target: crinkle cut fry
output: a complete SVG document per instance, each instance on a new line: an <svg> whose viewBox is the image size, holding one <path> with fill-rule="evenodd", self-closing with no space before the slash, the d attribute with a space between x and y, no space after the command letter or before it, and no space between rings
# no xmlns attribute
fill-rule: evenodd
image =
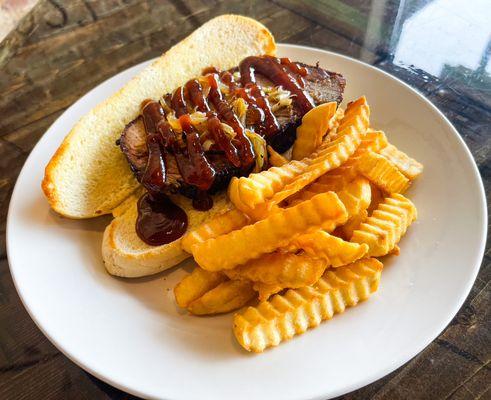
<svg viewBox="0 0 491 400"><path fill-rule="evenodd" d="M267 150L269 155L268 160L270 165L274 167L280 167L289 162L289 160L282 155L275 151L272 147L268 145Z"/></svg>
<svg viewBox="0 0 491 400"><path fill-rule="evenodd" d="M317 179L315 183L323 184L327 190L337 191L342 189L346 184L350 182L360 174L356 166L362 155L369 151L378 152L385 148L388 144L387 138L383 131L368 131L361 141L360 145L352 156L344 163L339 167L328 172Z"/></svg>
<svg viewBox="0 0 491 400"><path fill-rule="evenodd" d="M366 243L369 247L368 256L382 256L390 253L395 247L405 233L410 224L417 218L417 209L411 201L400 194L394 194L384 199L367 219L358 229L354 231L351 240L352 242L361 243Z"/></svg>
<svg viewBox="0 0 491 400"><path fill-rule="evenodd" d="M175 287L174 292L176 302L180 307L185 308L192 302L197 299L223 282L227 279L222 273L206 271L197 266L190 275L185 276Z"/></svg>
<svg viewBox="0 0 491 400"><path fill-rule="evenodd" d="M369 123L369 109L363 97L348 107L345 116L341 122L339 134L338 138L327 148L323 155L320 155L308 168L306 172L287 185L280 191L274 194L270 203L277 204L286 198L296 193L307 185L313 182L325 173L338 167L349 159L356 151L363 139Z"/></svg>
<svg viewBox="0 0 491 400"><path fill-rule="evenodd" d="M370 205L371 199L371 189L369 181L364 178L360 177L347 184L343 190L337 192L340 199L345 206L350 217L358 214L361 210L366 209Z"/></svg>
<svg viewBox="0 0 491 400"><path fill-rule="evenodd" d="M295 254L288 252L274 252L252 260L231 270L225 270L224 273L231 279L239 280L243 279L266 284L273 285L277 284L292 288L312 285L320 278L328 265L325 259L315 258L305 253ZM357 244L350 243L350 245L361 246Z"/></svg>
<svg viewBox="0 0 491 400"><path fill-rule="evenodd" d="M332 142L324 142L312 156L299 161L294 160L280 167L274 167L262 172L249 175L249 177L233 178L229 186L229 197L236 207L247 213L248 210L253 209L259 204L265 203L276 194L275 204L288 196L292 189L286 185L293 184L297 179L297 191L329 170L337 167L347 160L359 144L369 125L369 108L364 97L356 101L349 104L340 126L338 139ZM305 174L309 175L309 179L300 177ZM285 194L278 194L285 189Z"/></svg>
<svg viewBox="0 0 491 400"><path fill-rule="evenodd" d="M409 179L413 180L420 175L423 171L423 165L417 161L413 159L393 145L389 144L384 148L379 153L386 158L394 165L398 168L401 173Z"/></svg>
<svg viewBox="0 0 491 400"><path fill-rule="evenodd" d="M312 164L304 173L287 185L280 191L274 194L272 198L267 203L274 205L278 204L288 197L296 193L328 171L334 168L338 167L350 157L356 149L360 142L361 134L353 129L351 134L345 134L339 137L336 141L339 141L332 150L331 152L326 152L325 156L319 157L320 161Z"/></svg>
<svg viewBox="0 0 491 400"><path fill-rule="evenodd" d="M321 144L324 136L328 133L329 127L332 123L331 120L335 115L337 108L337 102L330 102L328 103L324 103L310 110L302 117L302 121L296 132L296 139L292 148L292 159L298 160L310 156Z"/></svg>
<svg viewBox="0 0 491 400"><path fill-rule="evenodd" d="M273 295L280 292L286 288L284 285L266 284L260 282L256 282L255 284L254 282L253 288L258 294L259 301L265 301L267 300Z"/></svg>
<svg viewBox="0 0 491 400"><path fill-rule="evenodd" d="M388 193L403 193L408 188L410 183L409 179L404 176L390 161L381 155L369 151L362 156L357 164L358 171L376 185Z"/></svg>
<svg viewBox="0 0 491 400"><path fill-rule="evenodd" d="M368 217L368 211L369 210L365 209L360 211L357 215L352 216L346 223L336 229L333 233L337 236L341 237L345 240L350 241L353 234L354 230L359 229L361 223L365 222Z"/></svg>
<svg viewBox="0 0 491 400"><path fill-rule="evenodd" d="M328 134L331 140L335 140L337 137L337 131L340 124L344 116L345 111L340 106L336 111L335 116L331 119L329 127Z"/></svg>
<svg viewBox="0 0 491 400"><path fill-rule="evenodd" d="M300 236L289 245L294 250L300 248L312 256L320 257L328 260L329 264L336 267L351 263L365 255L368 250L368 246L352 246L352 243L344 241L343 239L333 236L321 230L317 232ZM337 193L340 199L346 207L350 219L355 218L361 213L365 212L371 201L371 190L370 183L364 178L360 177L347 184L343 190ZM344 225L336 229L343 229Z"/></svg>
<svg viewBox="0 0 491 400"><path fill-rule="evenodd" d="M343 188L336 192L345 206L348 212L350 218L355 216L365 209L367 209L371 202L371 193L372 191L370 183L363 177L359 176L343 186ZM315 183L310 185L299 193L298 196L294 196L287 202L291 206L298 204L299 202L308 200L317 194L329 191L330 186L317 183Z"/></svg>
<svg viewBox="0 0 491 400"><path fill-rule="evenodd" d="M347 162L343 164L339 167L321 176L313 183L304 189L309 190L310 186L318 185L322 185L324 190L337 191L342 190L345 186L359 175L359 171L356 167L356 162L360 157L355 158L351 157Z"/></svg>
<svg viewBox="0 0 491 400"><path fill-rule="evenodd" d="M254 220L260 220L273 211L281 201L298 192L309 183L313 181L324 172L324 168L329 168L334 165L338 165L349 157L349 155L356 147L359 135L355 132L353 136L349 134L344 135L337 139L337 143L332 143L330 148L325 151L322 156L316 158L314 162L298 175L298 179L295 179L289 184L274 194L271 199L265 202L256 204L252 207L242 200L246 198L250 198L249 194L259 190L256 186L240 187L231 182L229 189L229 197L236 207L245 213ZM239 178L239 183L248 178ZM243 189L242 194L238 194L241 189ZM273 168L267 171L273 171Z"/></svg>
<svg viewBox="0 0 491 400"><path fill-rule="evenodd" d="M384 199L385 195L384 191L372 183L371 184L371 202L367 210L369 216L373 212Z"/></svg>
<svg viewBox="0 0 491 400"><path fill-rule="evenodd" d="M367 208L370 206L372 197L372 190L370 182L363 177L358 177L348 184L346 186L342 191L338 192L338 194L343 203L346 207L349 215L349 218L347 222L336 229L335 234L341 233L342 237L348 240L351 238L353 231L359 227L362 222L367 218Z"/></svg>
<svg viewBox="0 0 491 400"><path fill-rule="evenodd" d="M196 228L186 233L181 241L181 245L184 250L192 254L192 246L205 241L241 228L248 224L250 220L244 213L236 209L232 209L205 222Z"/></svg>
<svg viewBox="0 0 491 400"><path fill-rule="evenodd" d="M370 202L370 188L363 186L369 185L367 180L359 175L356 170L354 176L346 180L340 178L336 185L325 184L317 182L317 181L309 185L294 195L290 197L287 201L290 206L309 199L313 197L314 195L330 191L334 191L343 196L348 196L349 205L345 203L346 197L342 200L349 212L350 216L359 212L348 207L352 203L349 198L356 194L361 195L361 190L365 195L365 197L359 199L364 202L368 195L368 202ZM358 194L352 191L358 189ZM341 167L337 169L343 168Z"/></svg>
<svg viewBox="0 0 491 400"><path fill-rule="evenodd" d="M289 198L288 201L290 205L297 204L299 200L307 200L317 193L332 191L341 191L360 174L356 166L357 162L364 153L370 150L377 152L384 148L388 143L386 136L382 131L369 131L362 140L360 145L352 156L344 163L339 167L334 169L319 177L317 180Z"/></svg>
<svg viewBox="0 0 491 400"><path fill-rule="evenodd" d="M207 292L197 299L190 303L187 307L188 311L195 315L207 315L225 313L240 308L246 304L256 296L256 292L252 289L252 283L247 281L236 281L230 280L221 283L217 286Z"/></svg>
<svg viewBox="0 0 491 400"><path fill-rule="evenodd" d="M249 307L244 311L234 315L234 334L241 346L248 351L261 352L268 347L276 346L280 343L319 325L324 320L331 319L334 314L343 312L346 307L353 306L366 299L377 290L383 265L380 261L372 258L360 260L349 265L333 270L328 270L314 286L289 290L283 295L274 295L271 300L262 302L256 307Z"/></svg>
<svg viewBox="0 0 491 400"><path fill-rule="evenodd" d="M328 188L321 184L314 183L303 189L294 195L287 199L288 206L293 206L298 204L304 201L309 200L317 194L324 193L330 191L334 191L330 187Z"/></svg>
<svg viewBox="0 0 491 400"><path fill-rule="evenodd" d="M293 245L303 250L308 254L314 257L319 257L327 260L328 264L335 268L352 263L366 255L368 251L368 245L349 242L343 240L324 231L321 230L314 233L299 236L298 238L293 241Z"/></svg>
<svg viewBox="0 0 491 400"><path fill-rule="evenodd" d="M287 201L290 206L297 204L301 201L309 200L311 198L315 195L320 193L324 193L330 191L334 191L338 193L342 193L354 183L352 182L358 181L364 178L358 174L358 171L355 171L355 174L347 180L340 179L336 185L325 184L323 183L315 182L309 185L294 195L290 197ZM349 211L350 214L357 213L355 212Z"/></svg>
<svg viewBox="0 0 491 400"><path fill-rule="evenodd" d="M293 239L299 235L320 229L331 231L338 225L346 222L348 216L345 206L333 191L315 196L311 200L303 202L293 207L281 209L262 220L243 228L204 242L195 244L192 249L195 260L202 268L212 271L231 269L252 259L258 258L263 254L270 253L277 249L285 246Z"/></svg>

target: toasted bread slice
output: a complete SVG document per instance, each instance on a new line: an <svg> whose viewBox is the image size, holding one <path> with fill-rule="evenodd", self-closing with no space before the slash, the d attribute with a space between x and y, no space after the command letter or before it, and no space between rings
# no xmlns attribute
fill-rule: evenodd
<svg viewBox="0 0 491 400"><path fill-rule="evenodd" d="M138 115L141 102L147 98L156 99L180 86L190 79L199 75L203 68L213 65L221 69L227 69L237 65L242 59L249 55L274 54L276 49L274 39L269 31L260 23L252 19L235 15L223 15L209 21L169 50L128 83L119 91L93 109L74 126L46 167L42 188L51 206L57 212L69 218L88 218L110 213L129 196L139 185L131 172L126 159L115 143L125 126ZM176 244L169 247L167 265L183 257ZM113 222L108 230L130 230L121 227L130 217L126 215ZM159 260L155 259L155 264L164 265L163 259L159 256Z"/></svg>
<svg viewBox="0 0 491 400"><path fill-rule="evenodd" d="M103 240L102 251L105 267L110 274L123 277L140 277L158 273L175 265L192 255L182 249L180 239L168 244L160 246L151 246L144 243L137 235L135 228L137 216L137 196L134 195L115 211L115 218L105 230ZM226 192L214 197L214 206L207 212L198 211L193 208L190 200L180 195L172 196L172 201L183 209L188 217L188 229L193 229L206 220L231 209L232 205L227 198Z"/></svg>

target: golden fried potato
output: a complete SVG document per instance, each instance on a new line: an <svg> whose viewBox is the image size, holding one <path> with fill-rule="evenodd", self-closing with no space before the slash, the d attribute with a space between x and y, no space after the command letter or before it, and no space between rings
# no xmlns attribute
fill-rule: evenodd
<svg viewBox="0 0 491 400"><path fill-rule="evenodd" d="M268 145L267 149L269 156L269 164L274 167L280 167L289 162L289 160L282 155L275 151L272 147Z"/></svg>
<svg viewBox="0 0 491 400"><path fill-rule="evenodd" d="M370 151L363 155L357 163L357 167L361 174L368 178L373 183L388 193L403 193L408 188L410 181L389 161L385 157Z"/></svg>
<svg viewBox="0 0 491 400"><path fill-rule="evenodd" d="M351 240L352 242L368 244L369 248L368 256L382 256L391 252L395 247L405 233L408 227L417 218L417 209L411 201L400 194L393 194L392 196L385 198L383 202L379 204L377 208L367 220L361 224L359 229L354 231Z"/></svg>
<svg viewBox="0 0 491 400"><path fill-rule="evenodd" d="M335 116L331 119L328 130L328 134L331 141L337 139L338 135L338 128L344 116L344 111L345 110L340 107L336 110Z"/></svg>
<svg viewBox="0 0 491 400"><path fill-rule="evenodd" d="M357 158L352 157L341 166L319 177L312 185L323 185L325 190L336 191L336 192L342 190L347 184L360 175L360 174L356 166L356 162L359 158L359 156L355 157Z"/></svg>
<svg viewBox="0 0 491 400"><path fill-rule="evenodd" d="M378 152L387 146L388 142L384 132L371 130L364 136L359 146L353 155L344 163L339 167L328 172L317 179L316 182L325 185L326 189L334 191L342 190L345 186L359 175L357 164L360 159L360 157L368 151Z"/></svg>
<svg viewBox="0 0 491 400"><path fill-rule="evenodd" d="M279 285L292 288L311 285L315 283L322 275L328 264L325 259L315 258L303 253L299 254L274 252L275 253L266 254L256 259L250 261L233 269L224 271L229 278L238 280L243 279L270 285Z"/></svg>
<svg viewBox="0 0 491 400"><path fill-rule="evenodd" d="M367 210L369 215L373 212L384 199L384 194L382 190L372 183L370 183L371 187L371 201L369 206Z"/></svg>
<svg viewBox="0 0 491 400"><path fill-rule="evenodd" d="M350 218L348 220L344 225L337 227L333 234L342 238L349 242L353 234L354 230L359 229L361 223L365 222L368 217L368 213L367 209L362 209L358 214L354 215Z"/></svg>
<svg viewBox="0 0 491 400"><path fill-rule="evenodd" d="M227 279L224 275L218 272L212 272L204 270L200 267L196 267L191 274L182 279L176 286L174 289L174 293L176 302L180 307L185 308L193 301L197 299L210 290L214 288Z"/></svg>
<svg viewBox="0 0 491 400"><path fill-rule="evenodd" d="M361 210L367 209L370 204L371 200L371 189L370 184L368 180L364 178L357 178L348 184L347 184L345 188L337 193L339 197L345 206L347 210L349 217L359 214Z"/></svg>
<svg viewBox="0 0 491 400"><path fill-rule="evenodd" d="M362 222L364 222L368 214L367 209L371 203L372 187L367 179L359 177L348 183L342 191L338 192L338 195L347 209L349 216L348 221L343 225L337 228L334 234L348 240L352 237L353 231L359 227Z"/></svg>
<svg viewBox="0 0 491 400"><path fill-rule="evenodd" d="M304 333L308 329L318 326L324 320L331 319L334 314L343 312L346 307L353 306L366 299L377 290L383 266L377 259L363 259L349 265L326 271L322 278L313 286L289 290L283 295L274 295L271 300L262 302L257 307L250 307L234 316L234 334L237 340L246 351L261 352L268 347L277 346L280 342L290 339L295 335Z"/></svg>
<svg viewBox="0 0 491 400"><path fill-rule="evenodd" d="M268 300L271 296L287 288L283 285L267 284L259 282L255 282L253 285L253 288L258 294L259 301L264 301Z"/></svg>
<svg viewBox="0 0 491 400"><path fill-rule="evenodd" d="M332 190L326 190L326 186L318 183L314 183L309 185L286 200L288 206L293 206L307 200L309 200L316 195L321 193L325 193Z"/></svg>
<svg viewBox="0 0 491 400"><path fill-rule="evenodd" d="M248 225L243 228L204 242L195 244L192 249L195 260L202 268L212 271L231 269L252 259L256 259L263 254L270 253L277 249L285 246L293 239L300 234L321 229L332 231L336 226L346 222L348 215L345 207L337 195L333 191L315 196L310 200L301 203L293 207L283 209L252 225Z"/></svg>
<svg viewBox="0 0 491 400"><path fill-rule="evenodd" d="M236 281L230 280L220 284L189 304L187 308L192 314L199 315L205 315L223 313L237 309L245 305L256 296L256 292L252 289L252 283L247 281Z"/></svg>
<svg viewBox="0 0 491 400"><path fill-rule="evenodd" d="M379 130L375 130L370 127L367 132L360 145L359 150L355 155L360 155L367 151L372 151L378 153L383 149L389 144L388 140L384 132Z"/></svg>
<svg viewBox="0 0 491 400"><path fill-rule="evenodd" d="M377 290L383 266L375 257L400 254L399 242L409 226L417 218L417 210L413 203L401 194L422 171L423 166L389 143L384 132L369 128L370 110L364 96L347 105L345 112L332 102L315 108L303 117L292 152L291 162L267 145L270 169L244 177L234 177L228 188L228 195L235 208L203 224L185 235L182 241L183 249L192 253L199 266L174 289L177 303L197 315L224 313L241 307L254 299L259 299L259 305L242 310L234 316L234 336L246 351L260 352L309 329L367 298Z"/></svg>
<svg viewBox="0 0 491 400"><path fill-rule="evenodd" d="M301 124L296 131L296 139L293 145L292 154L292 159L299 160L309 156L320 146L324 137L327 133L332 119L335 115L337 107L337 102L328 102L320 105L312 109L303 116Z"/></svg>
<svg viewBox="0 0 491 400"><path fill-rule="evenodd" d="M313 182L325 173L338 167L346 161L356 150L360 143L367 126L369 110L366 104L360 114L353 114L348 108L345 117L351 124L343 120L348 126L345 130L341 130L337 139L329 144L326 148L319 152L319 156L313 158L317 152L312 155L313 160L304 173L285 186L282 190L275 193L270 200L271 203L277 204L288 197L296 193L307 185Z"/></svg>
<svg viewBox="0 0 491 400"><path fill-rule="evenodd" d="M287 199L288 205L292 206L299 203L299 202L308 200L320 193L325 193L330 191L334 191L338 193L345 189L354 179L357 176L361 177L356 170L356 174L348 181L340 180L336 186L315 182L307 186L303 189ZM337 188L334 190L333 187Z"/></svg>
<svg viewBox="0 0 491 400"><path fill-rule="evenodd" d="M392 164L396 166L401 173L405 175L408 179L413 180L420 175L423 171L423 165L410 157L408 155L401 151L391 144L390 144L380 151L380 154L389 160Z"/></svg>
<svg viewBox="0 0 491 400"><path fill-rule="evenodd" d="M395 245L393 249L389 252L389 255L399 256L400 254L400 247L397 245Z"/></svg>
<svg viewBox="0 0 491 400"><path fill-rule="evenodd" d="M236 207L247 214L259 205L267 202L277 204L301 189L328 171L338 167L354 153L369 125L369 108L364 97L349 105L339 128L339 138L332 142L324 142L311 156L300 161L293 160L281 167L273 167L259 173L251 174L247 177L233 178L229 186L229 197Z"/></svg>
<svg viewBox="0 0 491 400"><path fill-rule="evenodd" d="M186 233L181 240L181 245L184 250L190 253L192 252L192 246L205 241L241 228L249 223L249 218L243 213L237 209L233 209L215 217L205 222L196 228Z"/></svg>
<svg viewBox="0 0 491 400"><path fill-rule="evenodd" d="M314 233L299 236L299 237L292 242L293 245L303 250L308 254L314 257L318 257L327 261L327 264L333 267L338 267L349 264L365 256L368 251L368 245L348 242L338 237L331 235L326 232L321 230Z"/></svg>
<svg viewBox="0 0 491 400"><path fill-rule="evenodd" d="M348 224L347 229L350 238L353 229L356 229L366 216L366 209L369 205L371 201L371 184L364 178L360 176L350 182L344 184L342 189L337 193L343 203L346 207L350 218L345 225ZM327 191L332 186L319 183L313 183L288 199L288 205L292 206L309 199L316 195ZM343 233L343 226L337 228L336 235L340 235L344 238L349 236Z"/></svg>

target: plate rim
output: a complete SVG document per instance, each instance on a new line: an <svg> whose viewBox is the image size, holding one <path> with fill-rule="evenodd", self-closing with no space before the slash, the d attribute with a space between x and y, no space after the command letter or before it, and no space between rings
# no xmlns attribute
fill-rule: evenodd
<svg viewBox="0 0 491 400"><path fill-rule="evenodd" d="M421 92L399 78L375 66L355 58L332 51L310 46L286 43L277 43L277 49L287 50L291 48L324 53L329 56L338 57L370 69L386 78L394 81L408 90L415 93L431 110L435 116L442 120L456 138L470 162L471 167L474 177L478 183L481 212L483 216L479 251L475 254L472 272L465 288L461 293L452 310L443 321L426 336L426 340L422 340L419 346L415 346L416 350L407 351L401 355L397 361L366 376L351 384L330 393L328 398L332 398L349 393L366 386L386 376L408 362L420 353L444 331L461 308L471 291L481 267L486 245L488 227L486 222L488 218L487 201L483 181L475 160L470 150L458 131L440 109L435 105ZM22 293L20 283L17 281L10 252L12 238L9 234L10 227L13 223L12 211L13 205L12 199L16 196L21 178L27 171L25 167L37 147L48 138L46 134L57 121L84 98L90 95L106 82L133 69L157 59L153 58L133 65L105 79L89 90L68 107L46 130L31 150L18 175L9 202L6 227L6 250L8 265L16 291L29 316L47 339L65 356L79 367L101 380L125 392L144 398L156 398L151 394L128 386L123 382L117 382L103 372L89 366L72 355L70 351L48 334L29 307ZM327 395L320 393L309 399L313 400L325 400ZM181 397L166 397L164 399L173 400L180 400Z"/></svg>

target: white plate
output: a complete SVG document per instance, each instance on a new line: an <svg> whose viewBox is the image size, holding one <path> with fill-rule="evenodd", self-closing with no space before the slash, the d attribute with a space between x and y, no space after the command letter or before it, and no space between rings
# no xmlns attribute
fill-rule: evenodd
<svg viewBox="0 0 491 400"><path fill-rule="evenodd" d="M186 271L180 267L153 278L130 280L117 279L106 274L101 259L100 245L107 218L79 221L63 219L50 211L40 189L44 167L71 126L92 107L111 94L145 66L144 62L106 81L80 99L53 124L31 153L17 181L9 210L7 243L11 271L19 294L32 318L48 338L69 358L94 375L119 388L143 397L173 399L212 399L223 398L246 399L323 399L343 394L370 383L393 371L418 353L440 333L456 313L471 289L483 256L486 228L486 212L483 186L471 154L453 127L433 105L405 84L383 72L352 59L320 50L281 44L279 54L309 63L320 61L321 66L344 74L347 79L346 100L365 94L371 106L373 126L386 131L390 141L425 165L425 172L407 193L419 209L419 218L401 242L401 256L387 259L379 291L369 300L311 331L260 355L248 354L235 343L231 329L232 315L204 318L190 317L175 307L172 287Z"/></svg>

